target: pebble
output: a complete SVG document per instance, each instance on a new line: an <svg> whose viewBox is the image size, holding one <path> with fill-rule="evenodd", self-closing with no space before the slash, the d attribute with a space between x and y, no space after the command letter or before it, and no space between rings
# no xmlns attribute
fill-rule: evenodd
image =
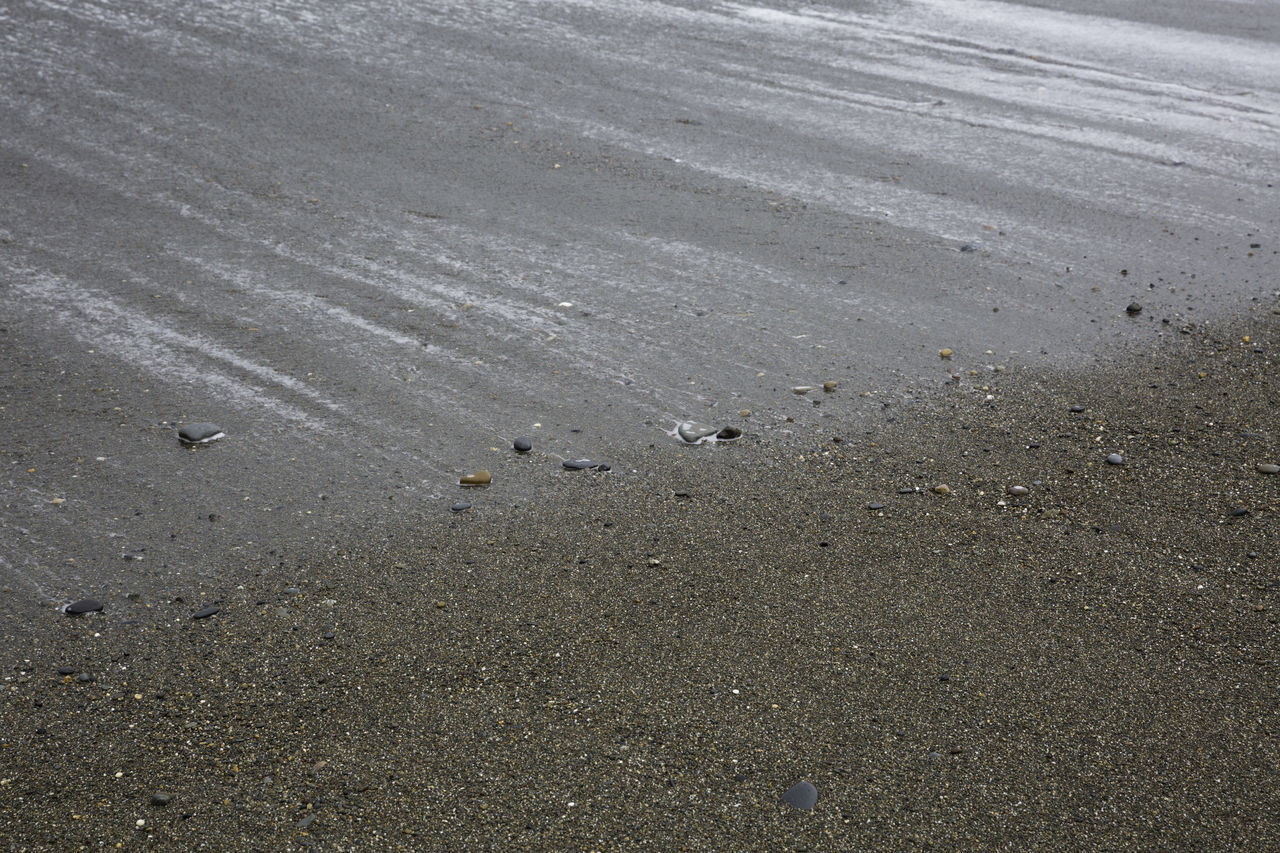
<svg viewBox="0 0 1280 853"><path fill-rule="evenodd" d="M807 781L799 781L782 795L782 800L788 804L798 809L811 810L816 804L818 797L817 788Z"/></svg>
<svg viewBox="0 0 1280 853"><path fill-rule="evenodd" d="M591 467L593 467L595 471L603 472L607 472L611 470L611 465L607 463L599 463Z"/></svg>
<svg viewBox="0 0 1280 853"><path fill-rule="evenodd" d="M978 251L978 245L971 243L964 243L959 248L960 253L972 253Z"/></svg>
<svg viewBox="0 0 1280 853"><path fill-rule="evenodd" d="M693 422L686 422L679 425L677 432L680 437L687 443L696 443L702 439L713 435L719 430L715 427Z"/></svg>
<svg viewBox="0 0 1280 853"><path fill-rule="evenodd" d="M1082 413L1086 411L1086 407L1083 405L1072 405L1069 410L1070 412L1075 413Z"/></svg>
<svg viewBox="0 0 1280 853"><path fill-rule="evenodd" d="M954 354L952 349L948 348L944 348L939 351L939 356L943 359L950 359Z"/></svg>
<svg viewBox="0 0 1280 853"><path fill-rule="evenodd" d="M220 612L220 606L212 605L199 610L192 614L191 618L196 620L210 617Z"/></svg>
<svg viewBox="0 0 1280 853"><path fill-rule="evenodd" d="M321 635L322 639L327 640L333 640L336 636L335 632L331 631L326 631Z"/></svg>
<svg viewBox="0 0 1280 853"><path fill-rule="evenodd" d="M1106 463L1113 465L1124 465L1124 459L1122 455L1118 453L1111 453L1106 459Z"/></svg>
<svg viewBox="0 0 1280 853"><path fill-rule="evenodd" d="M1126 308L1127 313L1131 315L1138 315L1143 309L1142 305L1135 301L1129 304Z"/></svg>
<svg viewBox="0 0 1280 853"><path fill-rule="evenodd" d="M952 493L952 489L946 484L938 484L931 490L935 493L941 495L948 495Z"/></svg>
<svg viewBox="0 0 1280 853"><path fill-rule="evenodd" d="M1243 507L1238 507L1231 512L1232 517L1240 517L1247 516L1251 513L1247 508Z"/></svg>
<svg viewBox="0 0 1280 853"><path fill-rule="evenodd" d="M727 441L736 439L742 436L742 430L736 427L731 426L727 426L718 431L715 436L718 441Z"/></svg>
<svg viewBox="0 0 1280 853"><path fill-rule="evenodd" d="M66 676L74 674L76 670L74 667L64 665L57 668L58 674Z"/></svg>
<svg viewBox="0 0 1280 853"><path fill-rule="evenodd" d="M898 494L911 494L915 493L916 489L911 487L904 487L899 489L898 490Z"/></svg>
<svg viewBox="0 0 1280 853"><path fill-rule="evenodd" d="M1259 473L1271 475L1280 473L1280 465L1269 463L1258 463L1256 469Z"/></svg>
<svg viewBox="0 0 1280 853"><path fill-rule="evenodd" d="M531 451L532 447L532 443L530 439L526 437L519 437L513 440L513 446L514 450L521 453L525 453Z"/></svg>
<svg viewBox="0 0 1280 853"><path fill-rule="evenodd" d="M597 463L589 459L584 459L564 460L561 465L566 469L571 470L584 470L596 467Z"/></svg>
<svg viewBox="0 0 1280 853"><path fill-rule="evenodd" d="M884 505L881 503L876 502L872 502L867 505L867 510L877 511L883 509Z"/></svg>
<svg viewBox="0 0 1280 853"><path fill-rule="evenodd" d="M216 424L205 422L186 425L181 428L178 434L179 440L186 444L201 444L211 442L225 436L223 432Z"/></svg>
<svg viewBox="0 0 1280 853"><path fill-rule="evenodd" d="M79 615L91 612L97 612L103 610L104 605L96 599L86 598L67 605L63 611L68 615Z"/></svg>
<svg viewBox="0 0 1280 853"><path fill-rule="evenodd" d="M1013 496L1019 497L1028 495L1030 490L1026 487L1021 485L1013 485L1008 488L1008 493Z"/></svg>
<svg viewBox="0 0 1280 853"><path fill-rule="evenodd" d="M751 409L740 409L738 415L744 418L750 417L751 413Z"/></svg>
<svg viewBox="0 0 1280 853"><path fill-rule="evenodd" d="M487 485L491 483L492 477L491 473L487 470L483 470L461 477L458 483L463 486L476 486Z"/></svg>
<svg viewBox="0 0 1280 853"><path fill-rule="evenodd" d="M472 504L465 502L455 502L450 508L453 513L462 512L471 508Z"/></svg>
<svg viewBox="0 0 1280 853"><path fill-rule="evenodd" d="M816 390L816 386L806 385L802 385L800 386L795 386L791 389L792 393L799 395L803 395Z"/></svg>
<svg viewBox="0 0 1280 853"><path fill-rule="evenodd" d="M313 823L317 816L314 812L302 818L297 825L299 829L307 829Z"/></svg>
<svg viewBox="0 0 1280 853"><path fill-rule="evenodd" d="M172 800L172 795L161 792L152 795L150 799L151 804L155 806L167 806Z"/></svg>

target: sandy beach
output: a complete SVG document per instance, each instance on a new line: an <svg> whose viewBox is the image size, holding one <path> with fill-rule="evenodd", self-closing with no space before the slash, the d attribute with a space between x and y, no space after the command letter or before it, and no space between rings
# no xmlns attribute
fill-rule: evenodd
<svg viewBox="0 0 1280 853"><path fill-rule="evenodd" d="M112 600L103 612L73 619L49 608L18 638L24 657L5 674L0 818L12 849L500 849L505 850L1264 849L1277 832L1276 563L1280 478L1258 468L1280 460L1275 422L1277 318L1268 304L1239 324L1193 330L1152 351L1128 353L1110 368L1085 372L987 371L915 400L842 387L833 393L877 412L781 430L744 417L744 438L718 445L611 448L612 472L569 471L541 452L495 454L493 486L462 493L472 509L371 527L284 562L260 557L197 598ZM500 482L538 483L536 501L498 513ZM812 810L792 808L780 796L800 780L818 790ZM220 612L198 620L191 615L210 603Z"/></svg>
<svg viewBox="0 0 1280 853"><path fill-rule="evenodd" d="M928 0L847 3L558 0L355 3L16 0L0 11L0 848L19 850L1263 850L1277 834L1276 663L1277 403L1280 22L1275 3ZM678 437L682 423L741 436L694 445Z"/></svg>

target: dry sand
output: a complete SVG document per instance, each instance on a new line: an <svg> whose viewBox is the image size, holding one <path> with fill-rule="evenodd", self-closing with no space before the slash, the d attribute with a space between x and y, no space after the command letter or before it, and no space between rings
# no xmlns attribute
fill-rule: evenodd
<svg viewBox="0 0 1280 853"><path fill-rule="evenodd" d="M1280 479L1255 469L1280 460L1275 414L1280 326L1267 305L1234 327L1200 328L1086 374L980 373L913 400L865 398L882 413L783 433L745 418L746 438L718 446L613 448L613 473L569 472L541 453L504 457L494 478L546 480L538 501L499 515L473 490L474 510L456 515L434 505L420 523L391 522L348 532L308 559L282 564L269 556L228 578L217 616L189 619L205 601L111 599L104 613L72 619L49 607L6 646L22 651L7 663L0 715L0 824L10 849L500 849L504 850L1265 849L1277 836L1276 558ZM779 796L800 779L820 792L812 812L786 806Z"/></svg>

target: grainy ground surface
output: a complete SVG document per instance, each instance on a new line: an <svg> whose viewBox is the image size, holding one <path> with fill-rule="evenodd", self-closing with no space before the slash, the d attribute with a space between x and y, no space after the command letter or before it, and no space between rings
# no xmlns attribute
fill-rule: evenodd
<svg viewBox="0 0 1280 853"><path fill-rule="evenodd" d="M48 609L5 645L25 651L6 672L0 715L0 822L13 849L520 849L541 850L1264 849L1280 830L1276 683L1280 479L1255 467L1280 460L1275 414L1280 325L1267 304L1238 326L1190 333L1091 373L983 372L913 401L842 387L834 393L873 402L880 415L820 421L787 435L742 419L748 435L731 444L614 448L612 473L569 472L542 454L495 456L495 485L466 493L472 510L355 530L304 558L252 560L209 595L221 612L198 622L189 617L206 599L111 599L103 613L74 619ZM820 799L811 813L783 805L779 795L800 778L816 784ZM510 480L539 496L515 511L493 512Z"/></svg>

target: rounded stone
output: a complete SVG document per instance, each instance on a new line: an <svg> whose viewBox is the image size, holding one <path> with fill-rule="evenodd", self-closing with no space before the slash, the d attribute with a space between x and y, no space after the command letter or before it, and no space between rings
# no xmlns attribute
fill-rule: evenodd
<svg viewBox="0 0 1280 853"><path fill-rule="evenodd" d="M532 447L532 443L530 439L526 437L517 437L513 442L513 446L514 450L521 453L525 453L531 451Z"/></svg>
<svg viewBox="0 0 1280 853"><path fill-rule="evenodd" d="M867 509L872 511L876 511L880 510L884 508L884 504L877 502L872 502L867 505Z"/></svg>
<svg viewBox="0 0 1280 853"><path fill-rule="evenodd" d="M1077 404L1070 407L1069 411L1073 413L1082 413L1086 411L1086 406Z"/></svg>
<svg viewBox="0 0 1280 853"><path fill-rule="evenodd" d="M816 805L818 794L816 787L807 781L799 781L782 795L782 800L796 809L810 810Z"/></svg>
<svg viewBox="0 0 1280 853"><path fill-rule="evenodd" d="M945 359L950 359L954 354L952 349L948 348L944 348L939 351L940 358Z"/></svg>
<svg viewBox="0 0 1280 853"><path fill-rule="evenodd" d="M1112 453L1106 458L1106 462L1111 465L1124 465L1124 457L1118 453Z"/></svg>
<svg viewBox="0 0 1280 853"><path fill-rule="evenodd" d="M465 511L471 508L472 504L465 502L456 502L450 507L451 511L456 513Z"/></svg>
<svg viewBox="0 0 1280 853"><path fill-rule="evenodd" d="M717 432L715 436L718 441L727 441L734 440L742 436L742 430L736 427L730 426L726 426Z"/></svg>
<svg viewBox="0 0 1280 853"><path fill-rule="evenodd" d="M173 799L171 794L160 792L152 795L150 801L153 806L167 806Z"/></svg>
<svg viewBox="0 0 1280 853"><path fill-rule="evenodd" d="M1138 315L1143 309L1142 305L1135 301L1129 304L1126 308L1126 312L1131 315Z"/></svg>
<svg viewBox="0 0 1280 853"><path fill-rule="evenodd" d="M611 465L608 463L599 463L591 467L598 472L607 472L611 471Z"/></svg>
<svg viewBox="0 0 1280 853"><path fill-rule="evenodd" d="M204 619L215 615L220 612L220 607L215 605L211 605L194 612L191 618L194 620Z"/></svg>
<svg viewBox="0 0 1280 853"><path fill-rule="evenodd" d="M596 467L597 463L589 459L582 459L564 460L562 463L563 468L570 470L584 470Z"/></svg>
<svg viewBox="0 0 1280 853"><path fill-rule="evenodd" d="M66 676L74 674L76 670L74 667L64 665L57 668L58 674Z"/></svg>
<svg viewBox="0 0 1280 853"><path fill-rule="evenodd" d="M832 393L836 391L838 387L838 383L832 379L823 383L822 388L825 393Z"/></svg>
<svg viewBox="0 0 1280 853"><path fill-rule="evenodd" d="M487 470L480 471L460 477L459 484L463 486L476 486L487 485L491 483L492 477L491 473Z"/></svg>
<svg viewBox="0 0 1280 853"><path fill-rule="evenodd" d="M186 425L179 430L178 436L180 441L186 444L199 444L214 441L224 436L222 430L215 424L206 422Z"/></svg>
<svg viewBox="0 0 1280 853"><path fill-rule="evenodd" d="M953 490L946 484L938 484L931 490L935 493L941 495L951 495Z"/></svg>
<svg viewBox="0 0 1280 853"><path fill-rule="evenodd" d="M68 604L63 611L68 615L81 615L86 613L102 611L105 606L99 601L92 598L87 598Z"/></svg>
<svg viewBox="0 0 1280 853"><path fill-rule="evenodd" d="M1019 497L1028 495L1030 490L1026 487L1021 485L1013 485L1008 488L1008 493L1012 496Z"/></svg>
<svg viewBox="0 0 1280 853"><path fill-rule="evenodd" d="M1280 473L1280 465L1269 463L1260 463L1256 465L1256 470L1260 473L1270 475Z"/></svg>
<svg viewBox="0 0 1280 853"><path fill-rule="evenodd" d="M718 431L716 427L693 422L686 422L678 425L677 432L681 439L688 443L696 443L701 440L713 435Z"/></svg>

